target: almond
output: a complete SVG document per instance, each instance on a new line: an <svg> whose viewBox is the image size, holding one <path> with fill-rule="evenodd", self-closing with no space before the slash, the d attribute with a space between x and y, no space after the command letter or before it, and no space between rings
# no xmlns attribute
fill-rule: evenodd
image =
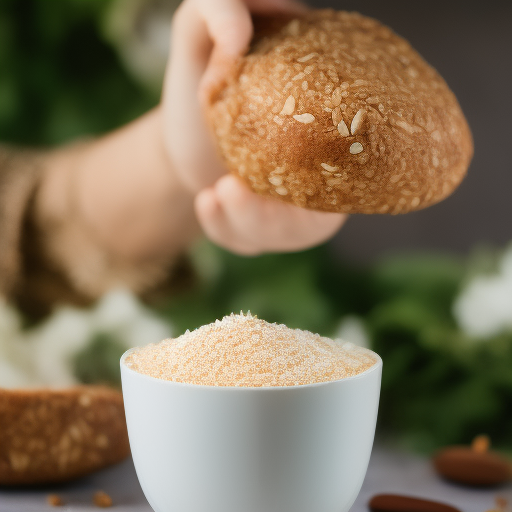
<svg viewBox="0 0 512 512"><path fill-rule="evenodd" d="M372 512L460 512L460 510L452 506L439 502L395 494L381 494L373 497L369 503L369 507Z"/></svg>
<svg viewBox="0 0 512 512"><path fill-rule="evenodd" d="M453 446L442 449L433 457L433 463L436 470L439 475L448 480L469 486L484 487L498 486L507 482L512 479L512 466L510 462L495 452L488 451L489 441L483 436L478 436L473 442L472 447L464 446Z"/></svg>
<svg viewBox="0 0 512 512"><path fill-rule="evenodd" d="M93 498L93 502L96 507L103 508L108 508L112 506L113 504L112 498L108 494L103 491L98 491L94 494Z"/></svg>
<svg viewBox="0 0 512 512"><path fill-rule="evenodd" d="M64 505L64 503L61 497L57 494L49 494L47 497L47 504L53 507L59 507Z"/></svg>

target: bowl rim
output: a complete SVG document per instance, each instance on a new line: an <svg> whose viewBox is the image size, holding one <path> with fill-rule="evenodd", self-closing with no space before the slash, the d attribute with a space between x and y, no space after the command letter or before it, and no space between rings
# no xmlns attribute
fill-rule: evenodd
<svg viewBox="0 0 512 512"><path fill-rule="evenodd" d="M124 361L131 352L136 350L141 347L132 347L122 354L120 359L121 377L124 371L134 375L137 378L149 379L151 381L160 383L165 386L178 387L192 389L214 390L218 391L222 390L234 392L283 391L287 391L326 386L361 379L378 370L383 368L383 361L379 354L369 349L377 360L375 364L366 370L356 375L335 380L324 381L305 384L284 386L214 386L173 381L162 379L138 372L127 366Z"/></svg>

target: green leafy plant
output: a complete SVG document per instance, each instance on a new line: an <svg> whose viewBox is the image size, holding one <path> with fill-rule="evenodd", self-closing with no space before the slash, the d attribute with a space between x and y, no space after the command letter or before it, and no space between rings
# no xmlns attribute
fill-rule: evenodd
<svg viewBox="0 0 512 512"><path fill-rule="evenodd" d="M87 346L75 356L73 363L75 375L85 384L102 384L114 386L116 387L120 385L120 370L119 361L121 356L126 350L126 346L108 334L100 332L96 334Z"/></svg>

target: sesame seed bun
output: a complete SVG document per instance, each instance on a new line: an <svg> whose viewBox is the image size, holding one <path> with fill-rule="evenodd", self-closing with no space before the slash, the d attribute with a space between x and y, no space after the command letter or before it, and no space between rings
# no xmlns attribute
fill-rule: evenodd
<svg viewBox="0 0 512 512"><path fill-rule="evenodd" d="M80 386L61 390L36 389L32 390L0 390L0 485L31 485L64 482L80 477L124 459L130 453L121 392L109 388L96 386Z"/></svg>
<svg viewBox="0 0 512 512"><path fill-rule="evenodd" d="M251 47L222 85L210 95L207 111L221 154L231 172L240 176L255 192L314 210L350 213L403 213L427 207L444 199L458 186L466 173L473 151L471 133L456 98L440 75L403 39L378 22L359 14L329 10L312 10L300 18L270 17L255 18L255 36Z"/></svg>

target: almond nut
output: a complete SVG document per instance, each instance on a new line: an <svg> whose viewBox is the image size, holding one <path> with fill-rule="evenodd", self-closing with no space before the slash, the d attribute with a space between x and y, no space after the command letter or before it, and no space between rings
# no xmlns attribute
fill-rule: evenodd
<svg viewBox="0 0 512 512"><path fill-rule="evenodd" d="M436 454L433 459L434 466L438 474L444 478L451 481L470 486L484 487L497 486L509 481L512 477L512 466L510 462L495 452L487 451L489 445L484 436L479 436L473 442L472 447L462 446L454 446L443 449Z"/></svg>
<svg viewBox="0 0 512 512"><path fill-rule="evenodd" d="M112 506L113 504L112 498L106 492L102 491L98 491L94 494L93 498L93 502L96 507L103 508L108 508Z"/></svg>
<svg viewBox="0 0 512 512"><path fill-rule="evenodd" d="M460 512L460 510L452 506L439 502L400 495L394 494L381 494L373 497L369 503L369 507L372 512Z"/></svg>
<svg viewBox="0 0 512 512"><path fill-rule="evenodd" d="M57 494L49 494L47 497L47 504L53 507L59 507L64 505L64 503L61 497Z"/></svg>

